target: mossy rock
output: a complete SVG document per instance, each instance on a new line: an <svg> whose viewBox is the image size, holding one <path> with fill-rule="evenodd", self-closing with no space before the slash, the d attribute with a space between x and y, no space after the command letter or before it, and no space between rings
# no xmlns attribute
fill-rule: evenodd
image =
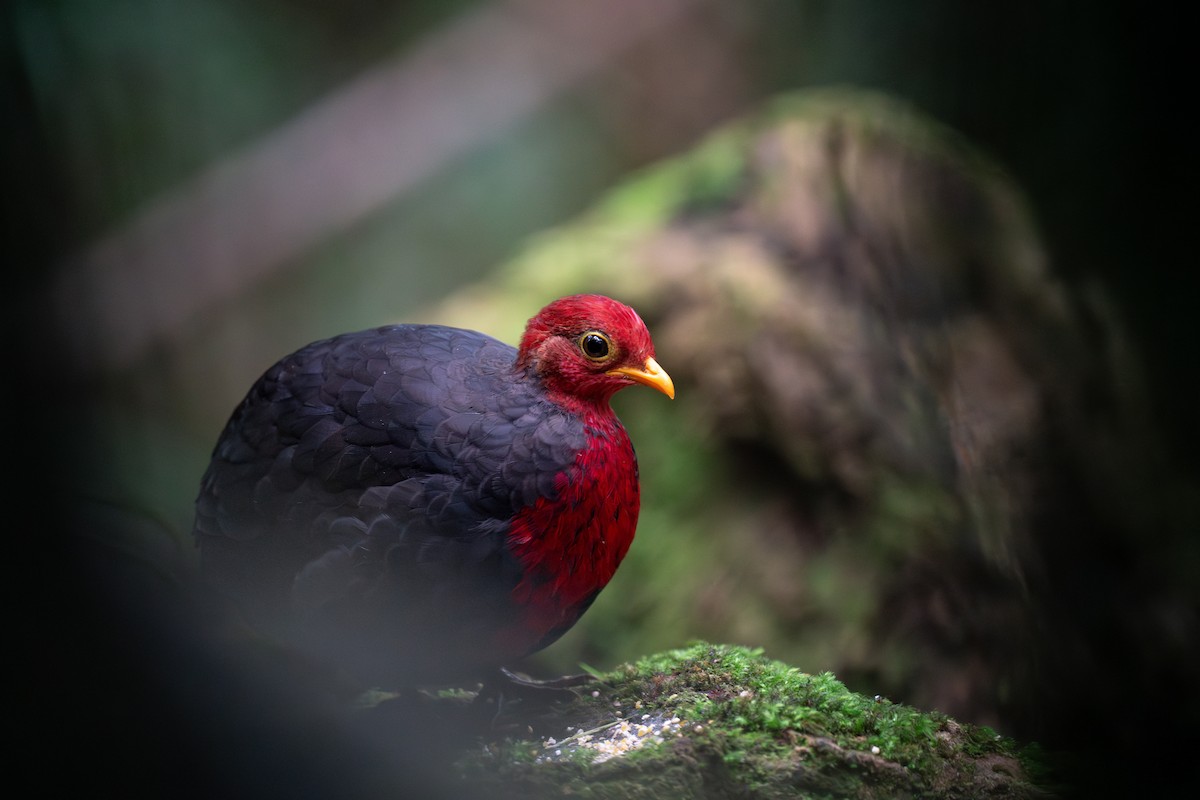
<svg viewBox="0 0 1200 800"><path fill-rule="evenodd" d="M522 719L519 708L512 723L530 733L503 738L457 762L457 771L472 797L693 798L756 800L815 798L1049 798L1036 745L1022 746L987 727L961 724L940 713L925 713L887 699L852 693L830 673L810 675L749 648L698 642L602 673L574 700Z"/></svg>

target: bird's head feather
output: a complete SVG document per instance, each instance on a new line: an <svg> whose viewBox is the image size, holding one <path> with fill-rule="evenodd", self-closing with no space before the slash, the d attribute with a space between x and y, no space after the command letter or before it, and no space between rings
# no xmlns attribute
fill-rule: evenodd
<svg viewBox="0 0 1200 800"><path fill-rule="evenodd" d="M582 294L561 298L549 304L529 320L520 344L517 362L518 370L533 371L541 380L552 400L567 407L605 404L622 388L639 382L674 398L674 387L670 377L657 363L653 343L645 323L631 307L603 295Z"/></svg>

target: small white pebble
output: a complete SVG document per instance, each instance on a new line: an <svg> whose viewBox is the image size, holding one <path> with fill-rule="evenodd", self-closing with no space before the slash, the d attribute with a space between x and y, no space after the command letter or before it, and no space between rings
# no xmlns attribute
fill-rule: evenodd
<svg viewBox="0 0 1200 800"><path fill-rule="evenodd" d="M598 690L593 690L591 694L591 696L595 698L599 697L600 693Z"/></svg>
<svg viewBox="0 0 1200 800"><path fill-rule="evenodd" d="M880 753L880 748L877 746L872 746L871 749L871 753L877 755Z"/></svg>

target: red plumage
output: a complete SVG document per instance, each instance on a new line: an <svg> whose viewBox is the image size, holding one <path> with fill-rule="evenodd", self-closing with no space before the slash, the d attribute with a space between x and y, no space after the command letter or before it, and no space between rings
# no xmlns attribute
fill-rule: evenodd
<svg viewBox="0 0 1200 800"><path fill-rule="evenodd" d="M394 325L318 341L280 360L253 385L219 437L197 500L195 532L203 571L256 628L312 655L328 660L364 684L397 687L475 677L551 644L574 624L612 577L633 540L640 506L634 446L608 403L618 390L638 382L674 396L673 385L654 359L654 347L644 323L630 307L596 294L555 300L530 320L517 350L479 333L441 326Z"/></svg>

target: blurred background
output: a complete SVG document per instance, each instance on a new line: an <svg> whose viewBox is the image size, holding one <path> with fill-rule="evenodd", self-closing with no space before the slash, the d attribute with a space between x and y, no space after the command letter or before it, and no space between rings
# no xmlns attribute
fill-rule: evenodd
<svg viewBox="0 0 1200 800"><path fill-rule="evenodd" d="M1029 526L1025 569L952 584L1017 598L1016 635L981 645L978 632L901 653L886 635L848 632L882 622L857 606L836 622L764 618L788 601L758 599L753 570L707 572L687 557L724 557L686 513L678 525L652 511L656 499L692 479L662 467L674 451L695 461L755 458L755 450L730 452L696 416L663 414L639 425L643 398L619 408L648 464L645 519L618 597L602 598L578 629L529 667L546 674L585 661L601 668L697 637L755 645L808 671L834 670L854 689L940 710L1069 752L1081 729L1093 731L1100 749L1175 746L1169 719L1194 668L1196 545L1195 395L1183 378L1195 370L1191 311L1196 279L1175 249L1184 209L1168 193L1186 161L1174 92L1178 35L1170 22L1112 4L1021 3L990 7L951 2L636 0L456 2L249 0L11 0L3 13L7 341L21 344L7 401L13 435L23 442L14 499L35 508L21 529L56 530L75 499L123 508L138 524L120 523L123 546L185 567L191 557L191 504L215 437L245 390L277 357L319 337L390 322L450 319L509 339L544 299L453 318L454 299L523 253L543 231L572 222L611 190L786 91L848 86L882 92L950 128L998 166L1024 205L1057 293L1105 312L1079 322L1072 335L1117 343L1125 367L1102 375L1136 384L1138 419L1122 495L1138 508L1110 525L1075 502L1112 488L1124 465L1108 463L1107 485L1072 479L1052 522ZM35 657L61 687L96 681L85 666L92 644L118 658L109 678L128 672L138 624L93 602L125 579L79 575L50 560L45 567L79 592L41 580L36 607L81 604L96 614L67 646L75 658ZM795 553L796 582L825 574L852 573L862 554L786 537L751 553ZM817 603L850 605L855 585L833 577ZM986 665L998 651L1013 670L1004 689ZM646 297L647 318L669 326L662 298ZM1070 398L1107 397L1111 386L1078 385ZM894 588L909 597L928 583L919 571ZM147 725L117 696L101 708ZM943 616L979 606L937 600ZM1055 640L1077 643L1069 658L1057 659ZM674 374L670 351L659 342L660 361ZM157 605L151 588L129 602Z"/></svg>

